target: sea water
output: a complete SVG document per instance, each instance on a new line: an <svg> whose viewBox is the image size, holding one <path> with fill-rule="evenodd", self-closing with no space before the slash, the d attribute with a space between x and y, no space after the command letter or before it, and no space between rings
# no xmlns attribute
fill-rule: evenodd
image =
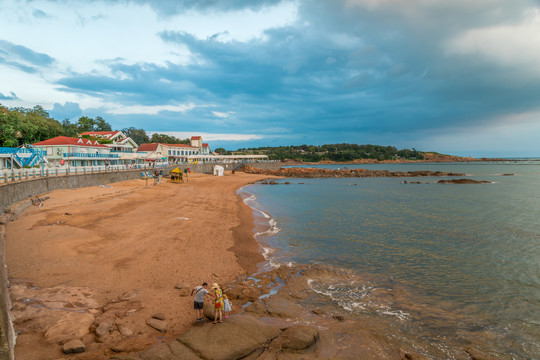
<svg viewBox="0 0 540 360"><path fill-rule="evenodd" d="M465 173L467 178L490 181L490 184L436 184L442 178L327 178L278 180L279 185L254 184L241 190L248 204L255 209L257 222L269 225L257 234L270 265L315 263L352 270L360 276L358 281L310 280L310 287L330 303L351 314L369 314L386 320L395 337L426 339L440 348L447 358L459 357L452 348L476 341L484 350L518 359L539 359L540 350L540 160L488 163L387 164L367 165L330 165L326 168L360 168L396 171L436 170ZM404 180L424 182L420 184L406 184ZM421 352L430 355L429 349Z"/></svg>

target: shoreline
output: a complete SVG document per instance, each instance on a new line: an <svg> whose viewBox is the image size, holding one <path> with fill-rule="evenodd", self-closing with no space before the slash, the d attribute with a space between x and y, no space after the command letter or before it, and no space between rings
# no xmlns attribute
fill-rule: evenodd
<svg viewBox="0 0 540 360"><path fill-rule="evenodd" d="M135 273L135 279L124 278L126 284L116 283L99 291L96 283L89 287L69 281L57 273L60 260L46 253L37 253L52 261L49 283L33 282L31 278L16 280L10 275L13 285L10 289L14 305L17 332L24 326L33 327L34 333L24 328L15 351L18 358L41 360L46 349L50 358L111 359L195 358L191 357L157 357L179 347L193 354L180 339L202 336L202 349L226 332L245 331L245 326L270 326L278 337L270 340L270 346L260 351L262 357L274 356L281 358L351 358L380 359L425 359L421 351L410 341L394 338L393 323L380 314L353 314L328 301L327 295L311 284L334 284L337 278L352 284L370 282L371 277L348 270L324 265L286 264L266 270L257 267L268 260L262 255L263 243L255 235L255 209L247 204L238 191L243 187L271 177L239 173L221 178L196 173L187 184L146 188L123 189L124 184L112 184L111 188L93 187L74 191L66 196L72 202L60 203L57 193L51 195L51 201L40 210L33 207L16 220L17 228L7 230L25 232L33 229L66 232L64 226L71 226L66 245L72 246L76 229L99 231L103 224L98 221L101 217L112 216L113 224L121 224L127 221L124 211L128 211L130 201L140 205L139 213L157 212L144 221L150 222L148 233L141 233L146 227L136 229L137 243L127 242L139 248L141 260L136 267L147 267L146 271ZM190 289L203 281L218 282L233 301L236 313L221 325L193 322ZM89 344L86 352L75 357L61 353L61 330L72 335L82 330L87 332L79 337ZM305 347L289 349L277 347L288 340L288 331L284 328L314 334ZM144 324L146 319L161 311L169 324L168 332L160 333ZM431 312L425 301L420 301L412 292L400 289L411 311ZM128 253L108 259L115 262L114 271L131 271ZM33 305L45 307L56 313L41 324L35 322L37 314ZM454 344L460 353L487 359L493 359L474 346L470 348ZM56 318L59 309L70 314L83 312L84 318L65 317L60 321ZM240 342L229 335L228 343L219 346L219 352L237 346ZM167 246L189 238L189 246L181 249ZM139 237L168 231L174 232L143 241ZM396 301L391 294L383 292L379 295L384 302ZM190 222L201 222L202 228L188 230ZM130 328L134 334L128 335L121 334L122 326ZM89 240L99 245L105 240L95 236ZM216 255L225 258L221 265L215 266ZM104 323L108 326L103 336L98 334ZM105 254L99 247L89 249L101 255ZM152 272L151 267L164 267L165 271ZM130 233L128 228L117 229L115 233ZM189 252L192 246L199 246L201 251ZM431 346L422 339L415 339L425 346ZM443 316L451 320L455 314L448 313ZM98 256L104 267L108 260ZM212 315L205 307L205 315L211 319ZM82 214L81 224L73 221ZM37 296L40 291L50 297ZM237 266L223 268L232 262ZM46 216L36 217L42 211ZM193 263L197 256L204 257ZM250 324L235 325L246 321Z"/></svg>
<svg viewBox="0 0 540 360"><path fill-rule="evenodd" d="M72 190L58 190L47 194L51 197L41 208L31 207L7 226L7 258L14 325L19 334L15 351L17 358L32 359L69 357L61 352L61 345L73 338L81 338L88 346L84 355L96 358L107 358L113 354L140 352L164 341L170 341L193 327L191 288L205 281L225 284L257 272L257 265L265 260L253 232L254 222L252 210L237 192L241 187L269 177L240 173L233 175L227 172L225 178L193 173L186 184L164 184L148 188L139 180ZM144 323L156 312L163 312L169 325L168 332L161 334ZM126 337L118 333L120 325L130 328L134 334ZM96 335L102 323L110 324L104 336Z"/></svg>
<svg viewBox="0 0 540 360"><path fill-rule="evenodd" d="M252 208L244 202L243 198L237 193L240 189L247 185L243 185L235 191L237 197L238 209L238 216L240 224L232 229L235 241L233 246L227 250L234 252L238 263L245 271L249 275L256 273L258 269L258 265L266 261L261 251L262 247L256 238L254 230L255 226L255 222Z"/></svg>

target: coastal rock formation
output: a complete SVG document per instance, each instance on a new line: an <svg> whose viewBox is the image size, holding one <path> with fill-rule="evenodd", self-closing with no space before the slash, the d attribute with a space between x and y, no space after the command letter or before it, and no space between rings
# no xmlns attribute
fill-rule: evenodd
<svg viewBox="0 0 540 360"><path fill-rule="evenodd" d="M87 350L84 344L79 340L72 340L63 345L63 349L64 353L68 354L73 353L81 353Z"/></svg>
<svg viewBox="0 0 540 360"><path fill-rule="evenodd" d="M37 288L24 284L10 286L13 306L11 313L15 324L22 333L31 329L41 331L47 343L54 344L58 343L63 344L75 338L81 338L87 335L99 311L97 302L92 297L92 292L88 289L63 286L58 286L46 289Z"/></svg>
<svg viewBox="0 0 540 360"><path fill-rule="evenodd" d="M219 324L209 324L203 327L194 328L179 337L177 339L195 353L206 359L224 360L233 359L238 359L248 355L267 344L271 340L282 334L280 329L266 324L258 320L252 316L246 315L244 316L232 316L223 323Z"/></svg>
<svg viewBox="0 0 540 360"><path fill-rule="evenodd" d="M327 178L350 177L424 177L429 176L433 177L452 176L463 176L466 174L460 173L456 173L437 171L413 171L407 172L397 171L393 172L386 170L347 169L335 170L320 168L281 168L278 170L265 170L248 166L244 166L242 171L252 174L260 174L284 177L305 178ZM267 184L277 184L275 181L271 181Z"/></svg>
<svg viewBox="0 0 540 360"><path fill-rule="evenodd" d="M306 349L315 343L319 335L319 332L317 328L313 326L301 325L295 325L286 329L281 336L271 343L271 348L279 348L293 350L302 350Z"/></svg>
<svg viewBox="0 0 540 360"><path fill-rule="evenodd" d="M436 183L443 184L489 184L492 182L488 181L480 181L469 179L451 179L449 180L440 180Z"/></svg>
<svg viewBox="0 0 540 360"><path fill-rule="evenodd" d="M168 326L167 322L153 318L146 320L146 324L151 327L161 332L166 332L168 328Z"/></svg>

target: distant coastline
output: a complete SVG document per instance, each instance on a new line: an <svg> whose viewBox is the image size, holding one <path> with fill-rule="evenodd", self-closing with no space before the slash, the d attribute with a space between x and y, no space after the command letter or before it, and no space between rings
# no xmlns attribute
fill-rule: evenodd
<svg viewBox="0 0 540 360"><path fill-rule="evenodd" d="M283 165L317 165L340 164L381 164L404 163L427 163L466 162L497 161L522 160L520 159L487 158L484 157L480 158L464 157L440 154L432 152L426 152L423 159L411 160L413 159L394 159L388 160L366 159L357 159L350 161L342 161L322 160L318 162L304 162L291 159L286 159L282 161Z"/></svg>

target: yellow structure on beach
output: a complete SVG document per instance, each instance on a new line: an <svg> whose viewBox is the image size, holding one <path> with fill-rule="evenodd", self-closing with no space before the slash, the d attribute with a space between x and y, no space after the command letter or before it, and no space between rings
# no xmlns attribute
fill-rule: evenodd
<svg viewBox="0 0 540 360"><path fill-rule="evenodd" d="M178 167L170 171L170 182L176 183L183 182L183 172Z"/></svg>

